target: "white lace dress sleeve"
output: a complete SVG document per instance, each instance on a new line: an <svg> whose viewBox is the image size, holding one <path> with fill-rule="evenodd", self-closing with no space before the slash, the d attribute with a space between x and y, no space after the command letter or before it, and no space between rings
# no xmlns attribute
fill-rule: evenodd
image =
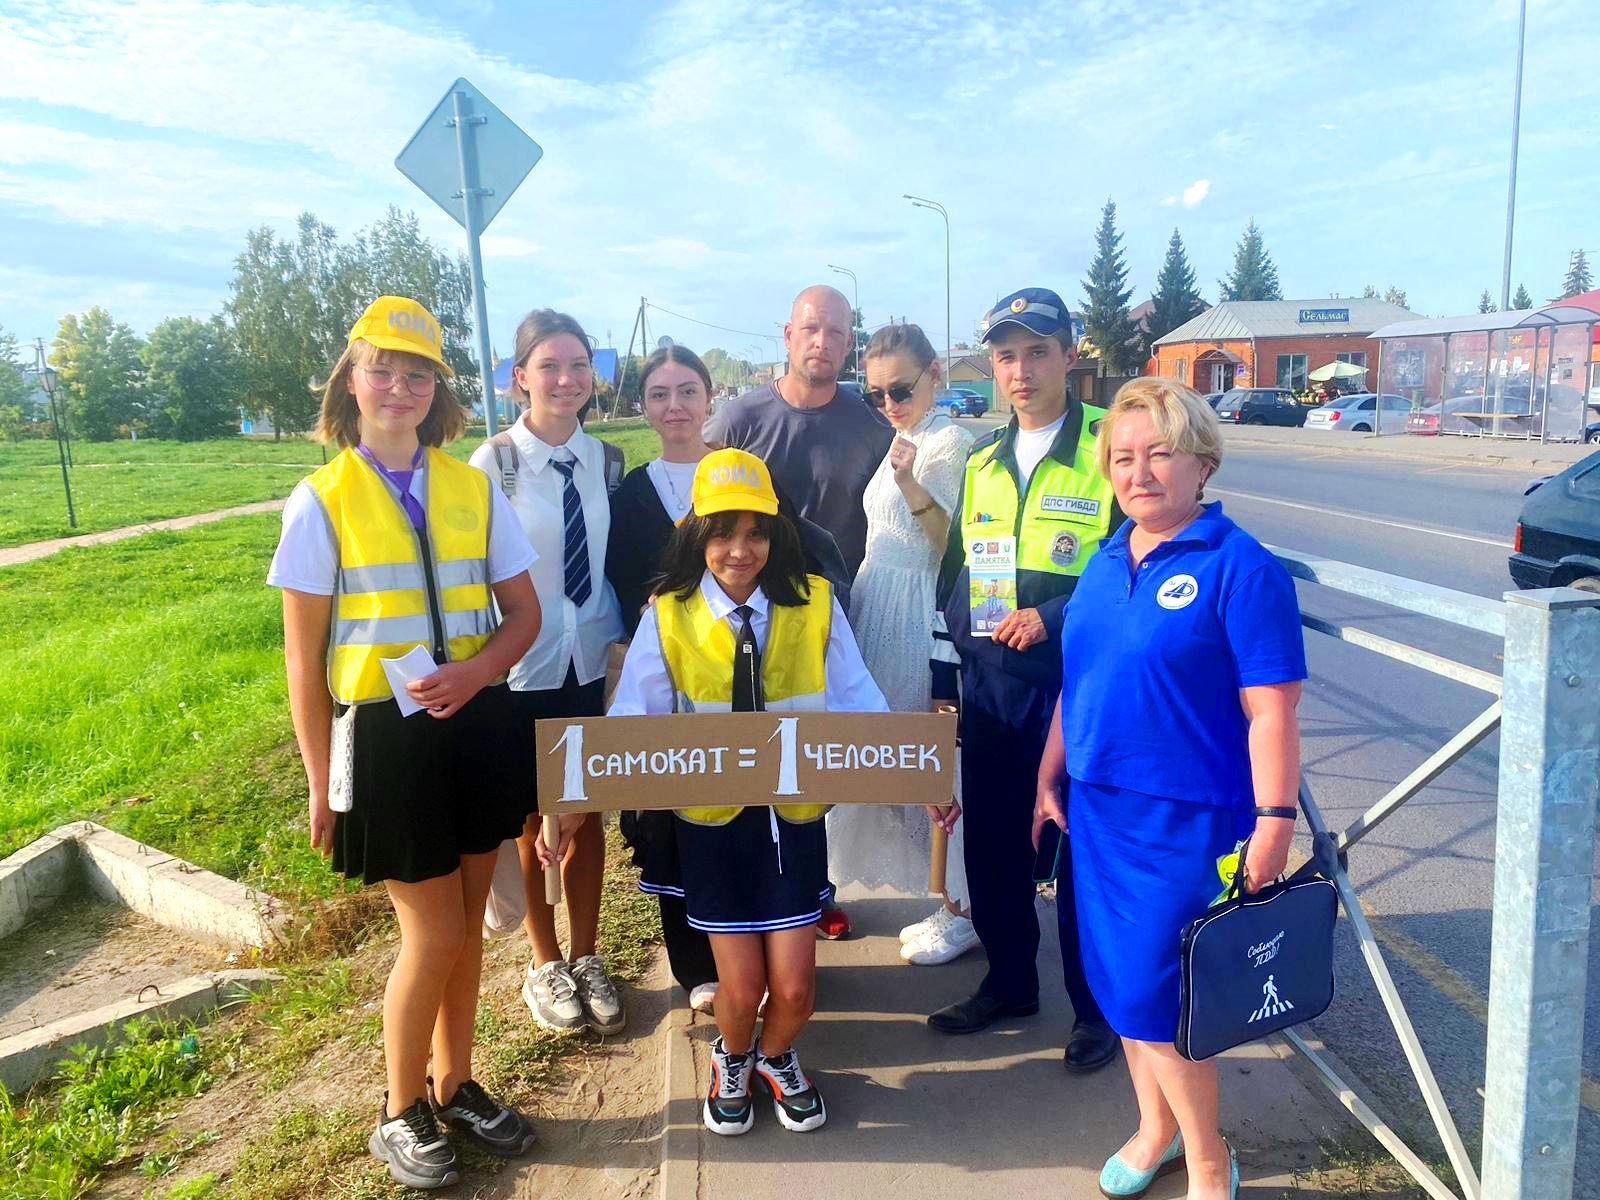
<svg viewBox="0 0 1600 1200"><path fill-rule="evenodd" d="M938 565L944 549L929 542L894 479L886 455L863 496L868 523L867 553L852 590L850 618L863 658L893 711L927 711L931 700L931 631ZM849 806L833 809L828 819L830 877L834 883L857 882L921 894L926 891L931 837L927 815L921 807ZM960 494L972 434L944 415L932 413L905 436L919 448L912 474L946 512L952 512ZM962 862L961 823L950 841L947 888L952 901L966 905L966 879Z"/></svg>

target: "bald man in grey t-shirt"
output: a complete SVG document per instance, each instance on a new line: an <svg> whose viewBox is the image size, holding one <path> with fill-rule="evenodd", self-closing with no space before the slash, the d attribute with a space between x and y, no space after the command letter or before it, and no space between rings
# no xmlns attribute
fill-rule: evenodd
<svg viewBox="0 0 1600 1200"><path fill-rule="evenodd" d="M820 285L807 288L795 299L784 334L788 355L788 374L720 406L704 428L707 442L738 448L763 458L780 489L804 517L832 533L853 579L864 558L867 526L863 503L865 489L893 440L893 428L851 388L837 381L853 336L854 316L845 297L834 288Z"/></svg>

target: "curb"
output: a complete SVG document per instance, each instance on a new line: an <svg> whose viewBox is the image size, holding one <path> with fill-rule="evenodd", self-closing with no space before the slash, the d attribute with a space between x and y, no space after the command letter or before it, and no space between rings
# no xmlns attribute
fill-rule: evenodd
<svg viewBox="0 0 1600 1200"><path fill-rule="evenodd" d="M198 975L161 985L149 984L136 997L119 1000L0 1040L0 1086L16 1096L46 1077L75 1047L105 1045L124 1024L142 1016L168 1021L187 1019L199 1023L272 987L281 977L274 971L249 969L223 971L208 975ZM152 998L141 999L150 990L156 992Z"/></svg>
<svg viewBox="0 0 1600 1200"><path fill-rule="evenodd" d="M1382 449L1367 443L1382 442L1387 446L1410 436L1397 434L1384 438L1374 438L1367 435L1329 435L1325 444L1304 439L1242 436L1236 427L1224 427L1224 445L1267 447L1286 447L1297 450L1312 450L1349 456L1366 456L1375 460L1387 460L1434 465L1464 466L1538 473L1558 473L1585 457L1581 453L1572 458L1519 458L1513 455L1464 451L1423 452L1417 449ZM1585 450L1582 444L1574 444L1573 450Z"/></svg>
<svg viewBox="0 0 1600 1200"><path fill-rule="evenodd" d="M700 1129L699 1101L692 1032L697 1015L689 1008L687 994L675 982L669 989L669 1009L665 1057L661 1162L657 1195L660 1200L696 1200L699 1191Z"/></svg>

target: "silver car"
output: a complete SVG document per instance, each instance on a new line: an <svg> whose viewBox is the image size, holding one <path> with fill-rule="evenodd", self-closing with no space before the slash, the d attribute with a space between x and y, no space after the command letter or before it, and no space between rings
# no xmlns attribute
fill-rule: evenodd
<svg viewBox="0 0 1600 1200"><path fill-rule="evenodd" d="M1311 410L1307 416L1304 427L1309 430L1369 433L1374 432L1379 397L1372 393L1356 393L1339 397ZM1385 394L1381 397L1381 434L1404 434L1407 430L1407 417L1412 407L1410 401L1399 395Z"/></svg>

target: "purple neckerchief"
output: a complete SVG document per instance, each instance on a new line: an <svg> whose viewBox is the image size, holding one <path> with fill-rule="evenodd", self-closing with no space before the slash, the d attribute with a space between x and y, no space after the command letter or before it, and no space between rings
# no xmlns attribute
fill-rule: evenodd
<svg viewBox="0 0 1600 1200"><path fill-rule="evenodd" d="M409 469L401 471L391 470L381 463L366 445L358 443L357 450L375 469L399 491L399 501L416 531L420 532L425 528L426 518L424 507L410 491L414 473L422 464L424 456L422 448L418 447Z"/></svg>

